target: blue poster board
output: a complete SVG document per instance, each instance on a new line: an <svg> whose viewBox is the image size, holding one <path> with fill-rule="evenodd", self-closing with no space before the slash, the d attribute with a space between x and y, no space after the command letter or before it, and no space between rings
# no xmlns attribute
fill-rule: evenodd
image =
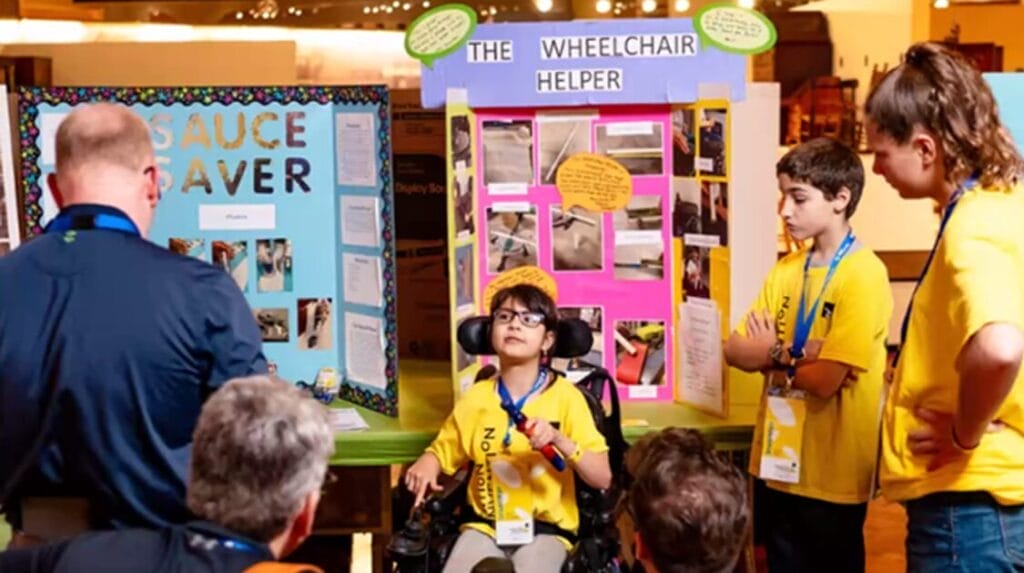
<svg viewBox="0 0 1024 573"><path fill-rule="evenodd" d="M386 414L397 416L397 354L392 188L388 92L385 87L147 88L25 88L20 92L19 115L27 235L37 235L57 211L45 181L54 168L54 139L59 121L77 105L100 101L125 103L151 125L162 197L149 239L157 244L219 266L232 275L252 307L263 334L265 354L285 380L312 382L321 368L335 368L341 376L341 397Z"/></svg>
<svg viewBox="0 0 1024 573"><path fill-rule="evenodd" d="M992 73L984 74L984 78L990 85L998 105L1001 121L1009 130L1018 147L1024 149L1024 111L1020 104L1024 99L1024 73Z"/></svg>

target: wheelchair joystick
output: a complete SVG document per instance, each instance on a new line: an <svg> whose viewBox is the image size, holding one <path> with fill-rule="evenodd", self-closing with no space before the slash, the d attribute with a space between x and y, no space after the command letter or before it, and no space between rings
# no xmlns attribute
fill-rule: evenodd
<svg viewBox="0 0 1024 573"><path fill-rule="evenodd" d="M532 433L527 427L528 419L520 410L509 404L503 403L502 407L509 415L516 427L518 431L530 438ZM557 451L552 444L547 444L539 449L542 454L551 464L557 471L564 471L566 467L565 461Z"/></svg>

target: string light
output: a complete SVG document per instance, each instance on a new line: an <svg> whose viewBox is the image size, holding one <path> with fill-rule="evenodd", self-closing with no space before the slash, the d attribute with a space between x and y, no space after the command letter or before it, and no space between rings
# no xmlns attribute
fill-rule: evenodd
<svg viewBox="0 0 1024 573"><path fill-rule="evenodd" d="M749 9L753 9L755 4L755 0L738 0L738 5L742 8Z"/></svg>
<svg viewBox="0 0 1024 573"><path fill-rule="evenodd" d="M553 7L553 0L534 0L536 8L539 12L544 13L549 12Z"/></svg>
<svg viewBox="0 0 1024 573"><path fill-rule="evenodd" d="M691 6L689 0L675 0L674 7L675 7L675 11L681 13L685 12L689 10Z"/></svg>
<svg viewBox="0 0 1024 573"><path fill-rule="evenodd" d="M935 0L934 5L935 9L945 9L949 7L949 0Z"/></svg>
<svg viewBox="0 0 1024 573"><path fill-rule="evenodd" d="M642 0L641 8L644 13L649 13L654 12L657 8L657 0Z"/></svg>
<svg viewBox="0 0 1024 573"><path fill-rule="evenodd" d="M597 0L595 7L597 12L603 14L607 13L612 10L612 5L610 0Z"/></svg>

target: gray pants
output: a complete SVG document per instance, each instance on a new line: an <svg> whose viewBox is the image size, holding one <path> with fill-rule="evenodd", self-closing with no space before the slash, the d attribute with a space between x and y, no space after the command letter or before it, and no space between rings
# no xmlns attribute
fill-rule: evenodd
<svg viewBox="0 0 1024 573"><path fill-rule="evenodd" d="M517 573L559 573L567 556L565 545L558 537L550 535L537 535L530 544L505 548L500 547L492 537L472 529L467 529L459 536L442 573L470 573L475 565L488 557L511 558Z"/></svg>

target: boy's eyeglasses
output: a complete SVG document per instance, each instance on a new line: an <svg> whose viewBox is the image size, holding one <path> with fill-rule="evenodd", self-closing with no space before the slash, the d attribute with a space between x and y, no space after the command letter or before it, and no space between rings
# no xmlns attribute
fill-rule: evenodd
<svg viewBox="0 0 1024 573"><path fill-rule="evenodd" d="M495 311L492 315L493 320L499 324L510 324L514 318L518 316L520 322L524 327L535 328L541 325L545 322L545 316L543 313L531 311L516 311L508 309L500 309Z"/></svg>

